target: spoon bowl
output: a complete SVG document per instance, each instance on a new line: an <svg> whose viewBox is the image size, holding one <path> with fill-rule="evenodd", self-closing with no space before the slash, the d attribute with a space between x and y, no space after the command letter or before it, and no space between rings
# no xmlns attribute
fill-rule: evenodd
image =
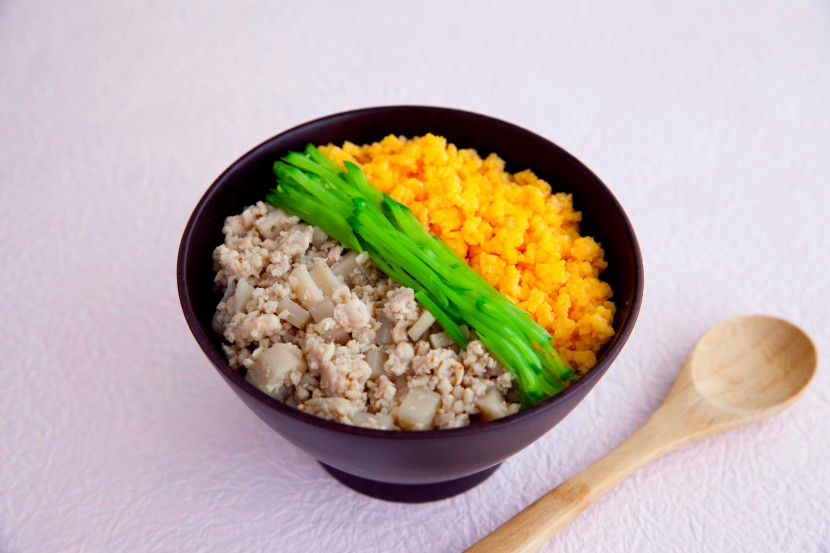
<svg viewBox="0 0 830 553"><path fill-rule="evenodd" d="M810 381L815 371L817 354L814 346L806 334L797 327L785 321L765 316L745 316L728 320L715 326L706 333L696 346L689 359L691 377L698 392L711 404L738 411L762 412L767 417L772 409L783 408L793 401Z"/></svg>
<svg viewBox="0 0 830 553"><path fill-rule="evenodd" d="M678 447L713 434L765 418L781 411L800 395L813 377L817 364L816 350L808 336L796 326L779 319L758 315L733 318L711 328L697 343L666 398L645 424L618 447L589 467L548 493L468 550L468 553L531 552L536 550L610 488L649 462Z"/></svg>

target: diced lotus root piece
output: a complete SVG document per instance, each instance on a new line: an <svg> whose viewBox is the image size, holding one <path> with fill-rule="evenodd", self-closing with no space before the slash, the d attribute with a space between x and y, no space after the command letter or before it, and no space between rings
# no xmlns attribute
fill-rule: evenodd
<svg viewBox="0 0 830 553"><path fill-rule="evenodd" d="M388 354L382 349L375 347L366 352L365 357L367 363L372 371L371 375L372 379L378 377L384 373L384 365L388 358Z"/></svg>
<svg viewBox="0 0 830 553"><path fill-rule="evenodd" d="M252 384L267 394L278 399L283 399L289 387L297 383L306 371L307 366L300 349L293 344L277 343L255 356L247 367L246 379Z"/></svg>
<svg viewBox="0 0 830 553"><path fill-rule="evenodd" d="M289 285L294 292L300 304L307 309L310 308L324 299L323 293L311 277L307 269L304 265L299 265L294 269L289 278Z"/></svg>
<svg viewBox="0 0 830 553"><path fill-rule="evenodd" d="M286 297L278 303L278 315L281 319L286 321L297 328L304 328L308 323L311 316L308 311L290 299Z"/></svg>
<svg viewBox="0 0 830 553"><path fill-rule="evenodd" d="M320 228L315 226L313 229L312 238L311 242L314 247L319 248L329 239L328 235Z"/></svg>
<svg viewBox="0 0 830 553"><path fill-rule="evenodd" d="M348 296L349 288L343 284L322 259L316 259L310 274L312 278L322 292L325 297L330 298L335 298L338 294Z"/></svg>
<svg viewBox="0 0 830 553"><path fill-rule="evenodd" d="M365 412L360 412L353 416L352 421L354 425L369 428L388 430L396 429L392 416L387 414L373 414Z"/></svg>
<svg viewBox="0 0 830 553"><path fill-rule="evenodd" d="M423 430L428 429L432 426L432 422L441 404L441 396L437 393L426 388L419 387L411 389L403 400L398 411L398 422L400 427L405 430Z"/></svg>
<svg viewBox="0 0 830 553"><path fill-rule="evenodd" d="M334 305L330 299L326 299L308 309L316 324L327 318L333 317L334 313Z"/></svg>
<svg viewBox="0 0 830 553"><path fill-rule="evenodd" d="M296 220L287 214L282 210L275 207L272 211L256 220L254 225L261 235L266 239L274 239L278 238L280 232L294 225Z"/></svg>
<svg viewBox="0 0 830 553"><path fill-rule="evenodd" d="M430 327L435 322L435 318L428 310L424 309L418 319L408 331L409 337L414 341L418 341L421 337Z"/></svg>
<svg viewBox="0 0 830 553"><path fill-rule="evenodd" d="M245 312L245 307L252 297L254 289L243 277L237 282L232 301L232 310L234 313Z"/></svg>
<svg viewBox="0 0 830 553"><path fill-rule="evenodd" d="M475 404L478 409L483 420L488 421L503 417L508 414L508 410L506 402L501 393L495 387L491 387L487 393L476 401Z"/></svg>

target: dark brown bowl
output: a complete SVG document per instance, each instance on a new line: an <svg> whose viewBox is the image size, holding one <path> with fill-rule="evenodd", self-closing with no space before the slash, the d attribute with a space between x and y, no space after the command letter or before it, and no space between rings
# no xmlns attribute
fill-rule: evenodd
<svg viewBox="0 0 830 553"><path fill-rule="evenodd" d="M416 106L390 106L351 111L325 117L293 128L262 143L233 163L207 190L192 214L182 237L177 266L178 289L184 314L193 335L220 375L253 412L286 439L319 461L340 481L365 493L387 499L419 501L448 497L475 485L489 475L501 462L536 441L564 418L584 398L609 368L632 331L642 299L643 269L638 241L623 209L605 185L577 159L553 143L518 126L483 115L451 109ZM346 140L360 144L376 141L389 134L416 136L432 132L459 146L475 148L482 156L495 152L505 160L511 173L529 168L560 191L573 194L575 208L583 212L582 233L595 237L604 248L609 267L602 276L611 285L617 309L614 324L616 335L602 350L597 366L563 393L532 408L498 420L457 429L416 432L371 430L332 422L296 410L261 392L228 366L220 346L222 339L211 330L212 316L219 300L213 289L212 250L224 240L221 231L225 218L264 198L273 185L272 163L289 151L309 144L341 143Z"/></svg>

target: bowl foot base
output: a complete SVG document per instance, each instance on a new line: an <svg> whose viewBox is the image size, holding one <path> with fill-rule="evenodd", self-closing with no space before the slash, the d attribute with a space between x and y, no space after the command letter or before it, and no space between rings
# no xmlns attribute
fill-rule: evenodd
<svg viewBox="0 0 830 553"><path fill-rule="evenodd" d="M481 483L494 473L501 465L496 465L477 473L459 479L433 484L411 485L387 483L375 481L354 476L324 464L320 463L325 470L342 484L362 494L383 500L407 503L417 503L441 500L465 492Z"/></svg>

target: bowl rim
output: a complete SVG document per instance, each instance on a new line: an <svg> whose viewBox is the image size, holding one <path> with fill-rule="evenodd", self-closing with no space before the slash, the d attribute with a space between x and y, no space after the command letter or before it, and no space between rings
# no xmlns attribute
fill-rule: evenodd
<svg viewBox="0 0 830 553"><path fill-rule="evenodd" d="M232 162L211 184L200 198L189 218L182 235L177 258L177 286L181 307L189 328L203 352L222 375L255 400L284 415L321 428L363 437L399 440L424 440L482 433L513 425L540 415L578 393L581 388L591 386L603 376L628 340L638 316L642 301L644 285L644 268L639 244L627 214L609 188L583 163L570 153L551 141L518 125L480 113L452 108L422 105L385 105L343 111L317 118L294 126L263 141ZM595 184L621 217L626 234L626 241L630 244L634 260L635 283L629 316L622 326L613 345L600 357L596 366L561 393L532 407L493 421L478 422L457 428L416 431L371 429L328 420L296 409L264 393L231 368L224 355L212 345L210 338L198 320L188 294L186 261L196 222L223 181L250 158L268 147L271 142L308 127L332 124L352 117L393 111L420 111L472 118L494 126L509 129L554 150L569 160Z"/></svg>

